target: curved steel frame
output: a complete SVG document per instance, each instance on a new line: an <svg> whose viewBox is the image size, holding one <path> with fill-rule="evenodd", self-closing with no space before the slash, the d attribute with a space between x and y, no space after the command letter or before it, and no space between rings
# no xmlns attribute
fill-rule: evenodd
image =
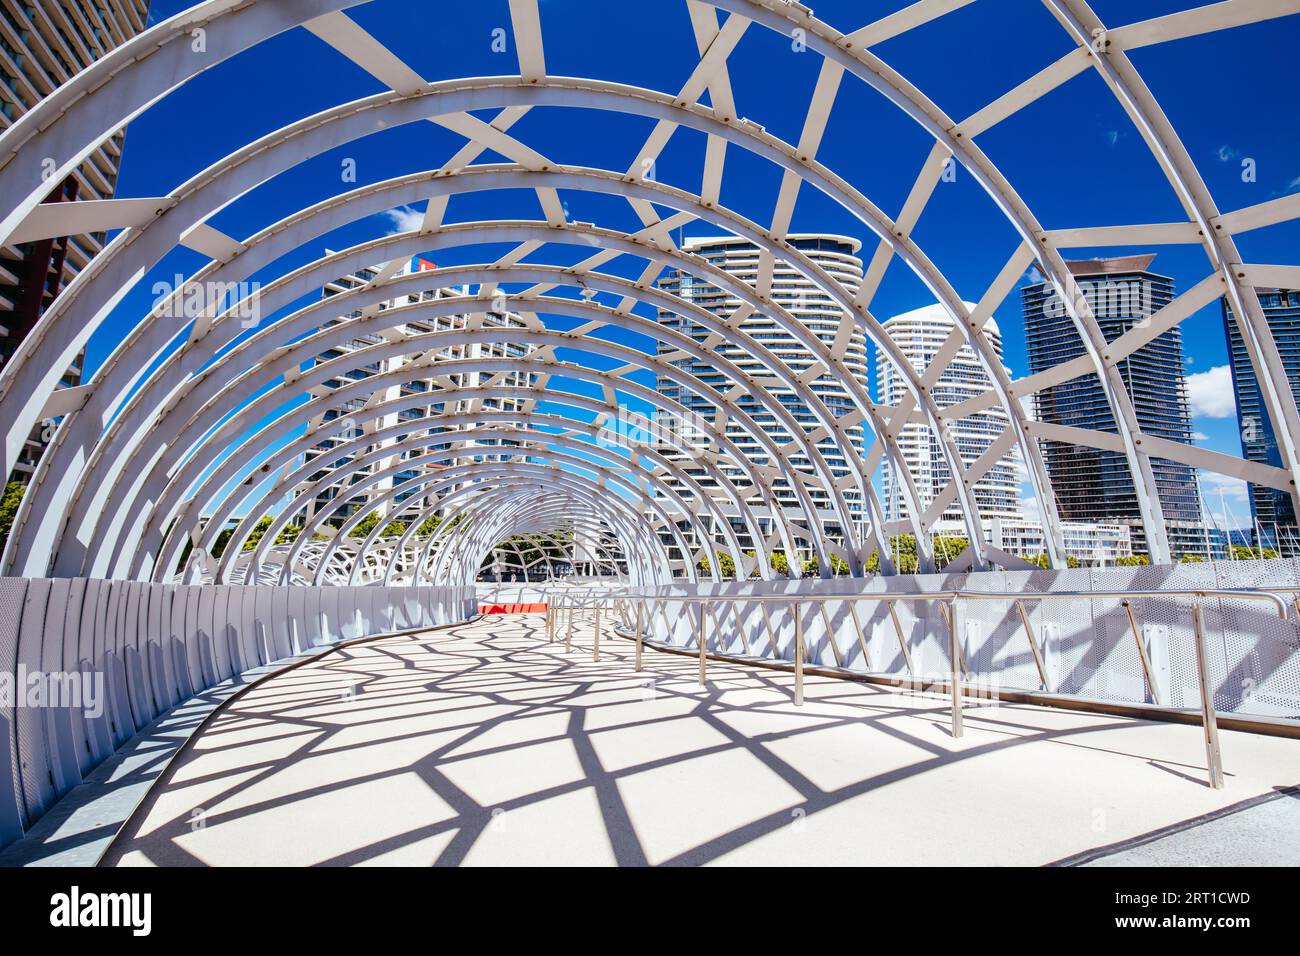
<svg viewBox="0 0 1300 956"><path fill-rule="evenodd" d="M756 543L762 538L751 500L757 491L788 554L808 543L828 575L832 553L859 575L873 547L889 572L887 528L870 478L883 459L897 470L925 568L935 508L924 514L896 438L913 421L934 430L951 478L938 510L955 501L965 518L975 568L988 565L972 486L997 460L965 462L944 425L951 417L998 407L1009 423L998 448L1019 448L1042 509L1049 559L1062 561L1059 521L1038 442L1043 437L1122 451L1132 470L1152 561L1167 562L1171 554L1149 459L1166 458L1298 494L1300 418L1253 284L1300 284L1300 267L1243 265L1233 234L1300 217L1294 197L1221 215L1185 149L1126 55L1128 49L1297 12L1300 2L1219 3L1108 31L1083 0L1043 0L1073 45L1069 54L963 121L954 122L868 48L964 4L928 0L846 35L782 0L700 0L689 7L702 62L677 94L547 74L535 0L512 0L520 75L426 83L387 50L354 44L360 28L341 11L363 0L230 3L208 0L130 40L57 90L0 135L0 192L17 200L0 214L2 239L29 234L46 186L30 156L51 157L59 173L71 170L116 129L199 72L299 24L385 82L393 91L341 105L262 137L191 179L140 216L140 201L117 205L126 228L58 298L0 376L6 471L39 417L63 419L20 511L2 564L7 573L171 578L187 540L203 555L255 483L324 435L292 436L302 421L403 374L402 369L295 403L346 365L414 354L442 374L529 372L543 383L531 391L491 387L475 397L520 397L615 415L620 390L674 413L683 411L627 377L638 369L667 377L722 412L704 428L709 447L673 446L677 460L643 448L610 449L573 436L599 437L588 421L532 414L433 416L399 425L400 433L498 422L546 465L482 461L464 469L474 483L445 495L476 528L447 520L426 545L411 582L422 574L436 541L448 543L459 579L480 565L490 531L507 537L541 516L558 517L554 486L577 508L591 509L619 541L633 579L696 573L679 525L692 528L701 553L723 544L743 562L731 520L739 520ZM1046 231L973 140L1089 68L1097 72L1145 139L1188 216L1185 223ZM62 371L131 287L179 243L213 257L189 282L242 282L309 240L370 214L421 201L428 203L422 230L370 240L285 273L258 294L271 314L341 273L439 248L509 241L516 251L496 262L380 279L295 312L244 338L237 305L204 314L179 334L163 317L185 289L147 315L85 387L56 390ZM1143 434L1119 372L1119 361L1222 293L1239 321L1283 459L1277 469ZM463 135L468 144L441 168L355 189L303 210L239 243L206 225L213 214L308 156L392 126L426 119ZM814 156L845 73L874 89L932 136L934 144L900 216L893 220ZM1202 244L1213 272L1138 329L1108 344L1064 263L1061 248L1127 243L1136 238ZM946 162L961 162L1004 215L1022 243L972 310L911 237ZM794 147L735 114L725 61L751 22L787 35L795 28L823 64L802 137ZM1082 336L1086 357L1018 382L1010 381L982 329L1026 267L1037 262ZM632 113L657 121L629 173L555 165L506 131L536 105ZM855 295L790 244L785 231L801 184L821 190L879 238L879 246ZM929 368L913 369L868 309L881 275L894 257L909 267L954 321L953 332ZM305 466L273 486L280 497L296 492L249 558L241 550L254 521L277 503L267 494L243 518L214 572L221 581L240 563L251 582L277 536L316 491L333 485L356 493L381 479L341 484L394 454L364 451L391 431L375 429L339 446L327 478L305 485ZM1080 373L1096 375L1106 388L1118 434L1046 431L1023 414L1020 398ZM781 194L768 229L722 208L718 200L728 143L766 160L783 173ZM807 433L753 376L633 310L639 304L672 313L748 350L817 420ZM672 245L670 229L695 219L753 241L761 253L760 277L752 287ZM525 329L502 330L473 322L453 333L397 337L304 370L301 363L342 342L417 318L497 311L502 300L525 318ZM753 312L765 315L807 348L818 374L834 374L854 399L853 416L837 419L813 391L809 369L791 369L738 325ZM842 308L842 334L830 348L767 295L776 261L792 268ZM491 189L528 189L537 195L547 220L442 224L449 196ZM681 126L704 133L709 149L699 192L662 185L637 174ZM900 371L909 393L898 407L881 409L847 370L843 342L857 332ZM635 234L569 222L557 209L556 189L598 191L628 200L647 225ZM941 409L929 390L964 344L974 349L994 384L986 399ZM741 311L725 320L653 286L665 266L693 275L739 299ZM593 336L609 324L648 333L669 356L706 358L729 384L719 389L666 361ZM448 486L421 478L366 501L319 551L312 579L321 582L350 529L401 493ZM520 340L539 350L525 359L446 360L434 354L457 346ZM477 284L478 294L377 311L380 303L438 281ZM551 242L588 245L595 254L574 268L520 262ZM743 393L783 426L803 469L737 404ZM726 436L735 424L766 451L772 464L755 468ZM597 384L607 400L582 402L548 385L553 377ZM636 282L594 270L619 255L648 260ZM827 541L812 490L824 496L846 539L842 549ZM619 364L605 373L555 358L558 349L577 349ZM834 476L817 445L832 440L848 453L849 475ZM556 287L619 296L618 308L544 293ZM801 504L796 518L776 505L772 482L787 483ZM867 512L866 538L855 528L844 491L850 487ZM304 527L281 567L285 580L312 536ZM549 331L537 312L576 318L576 332ZM853 452L851 431L866 424L873 444L862 460ZM349 577L374 554L379 527L362 542ZM367 423L410 406L398 402L364 409ZM469 165L487 148L509 158L511 165ZM661 540L670 537L688 559L673 569ZM282 410L272 424L229 449L260 418ZM529 491L537 468L546 468L558 484ZM196 28L206 33L201 56L186 44ZM528 283L522 293L499 293L501 283ZM500 109L490 124L468 111ZM661 221L650 203L678 210ZM502 520L487 520L485 502L501 510ZM696 509L663 479L691 492Z"/></svg>

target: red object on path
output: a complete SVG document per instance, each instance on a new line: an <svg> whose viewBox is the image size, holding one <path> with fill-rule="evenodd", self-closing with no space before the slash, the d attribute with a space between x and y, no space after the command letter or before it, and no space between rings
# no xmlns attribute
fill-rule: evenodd
<svg viewBox="0 0 1300 956"><path fill-rule="evenodd" d="M480 604L479 609L480 614L488 615L497 614L542 613L546 612L548 605L544 603L531 603L493 604Z"/></svg>

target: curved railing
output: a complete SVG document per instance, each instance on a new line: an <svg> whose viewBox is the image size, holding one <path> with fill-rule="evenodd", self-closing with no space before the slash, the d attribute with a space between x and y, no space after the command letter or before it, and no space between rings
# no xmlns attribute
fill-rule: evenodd
<svg viewBox="0 0 1300 956"><path fill-rule="evenodd" d="M791 593L690 592L684 588L612 592L571 600L559 593L548 610L547 639L563 639L570 650L577 621L590 617L595 627L593 655L599 657L602 618L636 643L635 669L642 669L642 645L699 654L699 683L706 684L709 660L727 660L781 667L793 671L795 704L802 704L805 670L943 693L950 701L951 733L963 735L963 698L1010 700L1163 719L1194 720L1203 728L1210 785L1223 787L1218 726L1300 736L1300 638L1300 587L1234 588L1207 587L1097 590L990 590L956 587L914 592L828 593L800 589ZM1237 681L1247 692L1233 693Z"/></svg>

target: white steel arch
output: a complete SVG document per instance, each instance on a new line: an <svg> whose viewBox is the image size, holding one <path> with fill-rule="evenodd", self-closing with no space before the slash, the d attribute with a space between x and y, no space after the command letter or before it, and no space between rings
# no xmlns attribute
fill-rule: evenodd
<svg viewBox="0 0 1300 956"><path fill-rule="evenodd" d="M0 188L15 204L0 211L0 231L9 239L79 231L79 225L128 227L57 300L0 378L7 466L39 417L63 417L56 439L19 514L3 564L9 572L169 574L169 558L190 531L170 526L204 469L216 466L239 427L317 382L322 372L297 368L312 346L275 341L271 333L291 335L292 315L224 353L251 361L247 378L220 380L206 363L235 340L230 313L201 316L178 349L151 314L87 388L56 391L57 376L135 281L179 243L214 258L194 279L250 275L276 255L382 204L426 201L425 229L322 259L273 281L272 304L333 266L383 253L394 258L444 242L471 244L509 233L517 251L503 261L438 271L480 287L455 305L472 315L499 298L527 316L540 311L579 319L582 337L530 325L527 337L549 356L550 373L632 393L632 385L552 358L580 338L583 352L669 377L713 401L762 443L765 433L724 394L678 373L671 366L588 334L608 324L647 331L654 324L630 311L640 303L688 318L725 340L739 340L812 409L818 429L808 433L775 401L763 404L785 429L846 534L846 564L858 575L872 546L887 571L887 533L870 477L882 460L898 468L905 489L912 484L893 437L904 424L918 419L938 435L952 480L942 500L961 505L976 567L987 566L982 525L969 488L978 476L945 435L944 419L998 405L1008 417L1007 447L1019 447L1041 504L1050 560L1060 561L1056 505L1037 443L1042 437L1121 451L1129 463L1152 561L1167 562L1171 555L1149 459L1156 456L1287 490L1295 502L1300 471L1300 419L1252 283L1300 282L1300 267L1242 264L1232 234L1300 217L1300 203L1288 200L1221 215L1178 137L1126 56L1128 49L1300 11L1300 2L1226 2L1108 31L1083 0L1044 0L1072 46L1063 58L965 120L956 123L868 48L964 4L927 1L846 34L781 0L703 0L689 4L701 63L677 94L547 74L535 2L512 3L521 75L427 83L391 54L362 56L350 38L360 29L340 11L354 3L228 3L212 0L151 29L79 75L0 136ZM203 69L299 23L383 81L393 92L342 105L263 137L161 198L75 204L57 222L37 206L43 190L19 155L45 155L69 170L116 128ZM1188 216L1185 223L1046 231L974 140L1088 68L1096 70L1143 136ZM1117 367L1122 359L1221 293L1236 314L1283 457L1278 469L1143 434ZM911 393L897 408L881 409L859 388L853 424L870 423L874 446L845 479L831 475L811 436L843 438L845 425L826 412L801 370L788 368L738 328L651 286L666 263L702 276L797 334L796 323L765 292L778 259L809 279L843 310L845 329L861 328L903 373ZM257 184L297 165L297 158L398 124L428 119L467 137L467 145L446 167L337 196L239 243L205 222ZM1063 261L1063 247L1125 243L1137 236L1200 244L1210 260L1211 276L1154 316L1149 326L1108 344ZM935 141L901 214L893 220L814 156L837 90L847 74L858 78L922 127ZM911 236L948 159L970 170L1022 243L971 311ZM751 22L785 34L796 27L823 64L802 138L792 147L735 114L726 59ZM1027 267L1034 263L1055 289L1085 343L1085 360L1013 383L991 351L982 327ZM505 131L521 113L539 106L626 112L656 120L655 130L627 174L557 165ZM832 198L880 240L860 290L852 296L791 245L786 234L799 188L805 182ZM869 309L884 268L895 258L907 265L954 321L951 339L924 371L901 359ZM1019 399L1079 373L1098 377L1116 422L1116 434L1046 430L1023 415ZM677 252L670 229L691 220L708 221L758 245L765 264L752 290ZM782 171L783 184L771 227L763 228L720 206L726 144L742 147ZM442 225L447 197L481 188L530 190L541 202L547 221ZM646 181L635 170L658 155L679 126L705 134L710 148L698 193ZM627 200L647 224L637 235L568 222L555 208L558 189L606 191ZM801 502L797 529L771 506L787 552L806 540L828 575L831 555L806 479L769 440L768 453ZM927 392L963 343L980 356L994 385L986 399L941 410ZM340 335L383 326L364 311L407 284L390 275L299 316L334 322L353 302L363 317L331 327ZM585 240L602 250L580 269L519 262L554 237ZM594 271L604 256L642 255L649 264L638 283ZM434 346L420 336L359 350L345 360L361 362ZM755 529L741 493L733 488L718 527L739 559L730 516ZM231 466L255 468L287 432L283 420ZM543 294L558 286L623 297L619 308ZM819 371L843 375L842 356L804 332ZM856 533L843 491L851 486L869 514L869 539ZM506 333L477 327L440 343L503 342ZM763 402L759 384L714 355L729 380ZM538 363L503 361L463 366L500 376ZM198 29L207 37L206 55L186 60L181 46ZM707 355L687 338L655 330L679 354ZM715 426L709 455L731 454L726 467L743 466ZM361 518L353 515L321 554L319 578L339 541ZM509 166L469 166L487 148L511 159ZM182 460L167 459L171 439L169 415L176 418ZM924 555L926 520L912 507L913 532ZM501 283L528 283L540 293L498 294ZM750 485L770 495L769 480L751 473ZM469 111L501 110L490 124ZM711 549L713 537L696 521L696 533ZM678 518L659 510L665 534ZM651 203L678 210L660 220ZM173 357L145 374L168 347ZM680 520L695 520L679 497Z"/></svg>

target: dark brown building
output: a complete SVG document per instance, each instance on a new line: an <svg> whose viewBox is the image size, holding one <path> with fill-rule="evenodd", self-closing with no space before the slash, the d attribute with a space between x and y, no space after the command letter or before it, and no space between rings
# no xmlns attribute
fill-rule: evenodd
<svg viewBox="0 0 1300 956"><path fill-rule="evenodd" d="M149 0L0 0L0 132L8 127L36 103L81 70L147 27ZM104 233L41 240L0 247L0 365L8 362L23 339L29 334L54 299L104 245ZM125 133L119 131L88 157L84 163L62 182L52 183L46 202L104 199L114 196ZM44 422L35 429L11 478L26 481L40 459L49 425ZM80 356L63 380L65 385L79 384L82 372Z"/></svg>

